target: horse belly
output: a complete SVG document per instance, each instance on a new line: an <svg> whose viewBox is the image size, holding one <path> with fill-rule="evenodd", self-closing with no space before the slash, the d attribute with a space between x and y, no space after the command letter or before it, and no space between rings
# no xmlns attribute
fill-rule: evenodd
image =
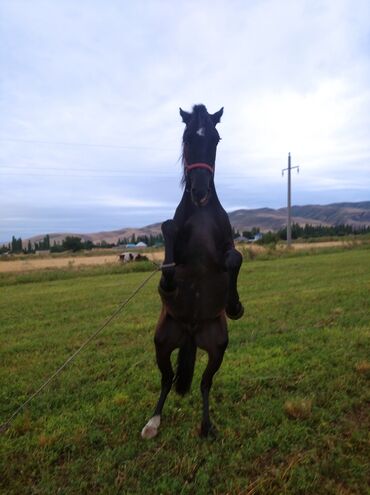
<svg viewBox="0 0 370 495"><path fill-rule="evenodd" d="M177 271L175 279L178 286L178 291L176 296L168 308L174 317L183 321L193 322L216 318L225 308L227 296L227 286L228 280L226 272L219 272L215 274L203 274L200 276L189 275L187 276Z"/></svg>

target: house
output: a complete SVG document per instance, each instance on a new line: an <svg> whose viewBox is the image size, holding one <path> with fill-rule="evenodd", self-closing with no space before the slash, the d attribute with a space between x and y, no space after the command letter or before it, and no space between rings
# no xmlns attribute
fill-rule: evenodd
<svg viewBox="0 0 370 495"><path fill-rule="evenodd" d="M131 249L142 248L146 248L147 246L148 245L144 242L138 242L137 244L133 243L129 243L125 245L126 248Z"/></svg>
<svg viewBox="0 0 370 495"><path fill-rule="evenodd" d="M238 243L242 243L249 242L249 238L248 240L247 238L243 236L239 236L234 239L234 242Z"/></svg>
<svg viewBox="0 0 370 495"><path fill-rule="evenodd" d="M263 235L263 234L258 232L258 233L255 234L254 237L248 239L248 243L253 243L258 241L262 239Z"/></svg>
<svg viewBox="0 0 370 495"><path fill-rule="evenodd" d="M252 242L254 242L258 241L262 239L263 235L263 234L259 232L255 234L253 239Z"/></svg>

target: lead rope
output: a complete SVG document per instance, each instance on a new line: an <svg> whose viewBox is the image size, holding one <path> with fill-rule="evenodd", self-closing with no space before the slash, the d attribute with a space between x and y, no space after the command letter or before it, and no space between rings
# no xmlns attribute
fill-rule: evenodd
<svg viewBox="0 0 370 495"><path fill-rule="evenodd" d="M148 282L155 274L163 268L175 267L175 263L170 263L158 265L153 261L151 262L156 265L156 269L138 286L126 300L122 302L109 318L86 340L81 345L47 380L24 402L17 408L14 412L0 427L0 433L4 433L10 426L12 421L18 414L21 411L37 396L41 393L44 388L56 377L60 374L67 365L71 363L82 350L106 327L121 311L133 298Z"/></svg>

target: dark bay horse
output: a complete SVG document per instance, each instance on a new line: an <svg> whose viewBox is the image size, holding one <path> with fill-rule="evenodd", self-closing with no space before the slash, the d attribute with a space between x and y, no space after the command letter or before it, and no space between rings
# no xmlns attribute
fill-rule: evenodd
<svg viewBox="0 0 370 495"><path fill-rule="evenodd" d="M161 226L165 242L165 256L159 290L163 305L155 335L156 360L162 376L160 396L152 417L144 427L141 434L143 438L153 438L158 432L163 406L173 383L178 393L182 395L189 391L193 375L197 346L208 353L208 363L201 380L201 391L203 402L203 411L200 434L205 437L215 432L209 416L209 394L214 375L221 365L228 340L226 316L232 319L240 318L244 311L237 292L237 279L243 256L234 247L232 231L228 216L217 197L214 181L216 150L220 138L216 128L224 109L210 115L204 105L195 105L191 114L180 109L181 118L186 125L183 137L183 175L184 193L175 213L174 219L165 221ZM170 358L175 348L179 348L177 371L173 371Z"/></svg>

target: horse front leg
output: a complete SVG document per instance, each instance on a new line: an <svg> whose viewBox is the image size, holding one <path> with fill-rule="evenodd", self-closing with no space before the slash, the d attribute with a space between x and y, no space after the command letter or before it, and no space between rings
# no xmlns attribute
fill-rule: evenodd
<svg viewBox="0 0 370 495"><path fill-rule="evenodd" d="M228 296L226 308L226 313L229 318L234 320L238 319L242 317L244 313L244 308L239 299L239 295L237 289L237 281L239 272L242 262L242 257L241 253L234 248L233 248L226 252L225 263L226 269L228 273L229 282L228 287Z"/></svg>
<svg viewBox="0 0 370 495"><path fill-rule="evenodd" d="M174 220L167 220L162 224L161 228L164 240L165 248L165 254L164 261L162 269L162 276L160 282L160 292L162 291L165 293L170 293L175 291L177 287L175 281L174 247L175 243L176 234L178 229Z"/></svg>

